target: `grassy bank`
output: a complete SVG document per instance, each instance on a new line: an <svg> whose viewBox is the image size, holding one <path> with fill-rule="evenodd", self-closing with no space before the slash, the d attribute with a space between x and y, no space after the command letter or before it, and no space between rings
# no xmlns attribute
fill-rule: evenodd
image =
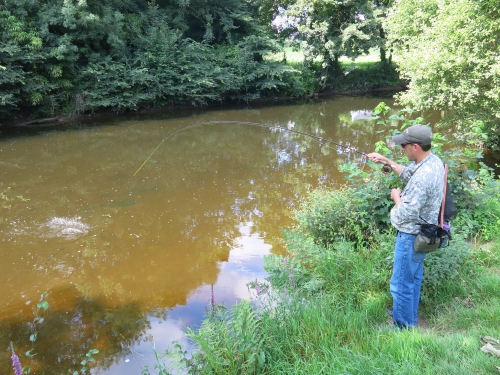
<svg viewBox="0 0 500 375"><path fill-rule="evenodd" d="M288 304L278 303L279 308L269 308L264 315L263 332L269 343L268 349L269 373L296 374L482 374L494 373L499 360L491 357L480 351L481 346L480 337L487 335L499 337L498 317L500 313L500 299L497 292L500 287L500 276L498 266L500 258L500 244L496 241L489 244L469 248L466 261L455 276L441 283L436 296L428 298L421 311L421 323L417 329L409 331L395 331L390 328L385 308L391 304L388 292L390 268L382 266L393 250L393 236L388 236L372 246L346 250L340 255L323 252L322 256L335 259L336 263L329 268L334 278L342 274L336 289L326 288L320 296L292 298ZM340 259L343 264L338 266Z"/></svg>
<svg viewBox="0 0 500 375"><path fill-rule="evenodd" d="M389 328L385 308L390 302L388 290L390 268L384 265L393 248L393 236L386 235L369 247L356 248L348 243L338 243L344 248L339 255L338 249L323 250L325 273L331 272L339 288L325 287L321 293L309 293L301 283L298 262L292 267L296 273L291 276L286 264L294 261L280 259L279 265L285 272L287 281L273 292L262 292L264 285L254 285L254 305L258 307L253 310L250 303L244 302L228 311L218 306L198 331L189 334L199 350L186 364L189 374L465 374L494 374L500 360L481 352L481 336L499 337L498 317L500 313L500 298L497 292L500 287L500 244L498 240L469 247L467 259L456 276L440 284L438 295L424 303L421 310L421 322L418 328L410 331L396 331ZM301 256L295 250L292 255Z"/></svg>
<svg viewBox="0 0 500 375"><path fill-rule="evenodd" d="M386 177L381 174L378 167L362 172L352 164L343 168L350 185L338 190L317 190L310 193L296 212L297 226L284 233L288 251L287 257L271 255L266 258L266 269L269 274L268 282L249 285L253 298L228 309L213 303L206 319L198 329L187 332L196 350L190 357L178 345L166 355L189 374L488 374L498 373L500 358L481 352L483 336L500 337L500 181L479 159L477 142L470 148L458 147L436 133L433 150L450 166L449 180L459 212L452 224L454 237L449 246L426 256L419 325L413 330L394 330L386 310L391 304L389 285L396 234L387 222L391 204L388 193L397 181L397 176ZM374 111L379 123L385 124L387 131L397 122L405 126L423 122L422 118L412 119L412 111L405 110L391 116L391 109L381 103ZM383 142L379 142L376 150L401 163L407 163ZM480 130L475 136L470 134L469 143L482 138ZM166 368L157 373L168 374Z"/></svg>

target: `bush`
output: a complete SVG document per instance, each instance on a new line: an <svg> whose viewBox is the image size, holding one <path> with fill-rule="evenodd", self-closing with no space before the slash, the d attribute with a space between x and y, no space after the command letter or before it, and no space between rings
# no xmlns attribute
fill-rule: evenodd
<svg viewBox="0 0 500 375"><path fill-rule="evenodd" d="M326 246L340 240L353 240L357 239L362 228L359 222L360 215L357 210L356 203L352 198L353 194L351 189L345 188L343 189L329 191L324 189L318 189L311 192L300 206L295 212L295 217L298 222L298 226L299 230L312 236L315 242Z"/></svg>
<svg viewBox="0 0 500 375"><path fill-rule="evenodd" d="M393 233L381 235L370 245L366 244L363 248L356 247L354 243L341 240L335 242L327 248L319 244L315 244L311 238L305 236L297 231L292 230L284 233L289 256L284 258L277 255L270 255L265 258L265 269L269 274L268 280L273 287L286 290L302 297L307 297L321 292L332 297L333 302L341 305L347 301L355 308L364 308L374 300L385 300L390 275L391 257L394 246L394 237Z"/></svg>
<svg viewBox="0 0 500 375"><path fill-rule="evenodd" d="M449 283L458 282L461 268L469 258L471 245L462 239L455 236L448 247L443 248L438 251L428 254L425 259L425 266L424 277L422 286L421 299L424 303L432 300L438 295L440 288Z"/></svg>
<svg viewBox="0 0 500 375"><path fill-rule="evenodd" d="M460 183L462 190L463 199L459 200L458 204L459 212L455 225L458 231L462 233L470 239L482 239L487 241L495 239L500 236L500 181L495 176L491 169L479 162L480 166L477 171L467 171L463 173Z"/></svg>

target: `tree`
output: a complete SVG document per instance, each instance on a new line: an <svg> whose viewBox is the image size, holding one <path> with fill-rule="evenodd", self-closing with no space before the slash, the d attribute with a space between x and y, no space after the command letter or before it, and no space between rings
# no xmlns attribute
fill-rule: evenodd
<svg viewBox="0 0 500 375"><path fill-rule="evenodd" d="M370 39L372 15L373 8L364 1L311 1L299 0L289 8L288 15L297 19L298 25L297 29L298 33L297 37L302 41L302 45L309 56L313 57L320 56L324 58L327 63L331 61L337 62L338 58L343 55L350 57L355 57L366 50L366 46L363 42Z"/></svg>
<svg viewBox="0 0 500 375"><path fill-rule="evenodd" d="M499 147L500 97L500 32L500 9L496 0L420 0L397 0L389 13L385 26L389 41L395 52L401 76L409 81L409 90L398 95L398 100L405 105L410 105L417 109L453 109L453 115L448 117L459 124L466 133L474 126L485 126L491 146Z"/></svg>
<svg viewBox="0 0 500 375"><path fill-rule="evenodd" d="M306 61L311 61L319 57L322 61L323 73L323 89L326 84L326 79L330 69L334 72L341 72L340 66L338 61L341 56L346 56L353 59L362 54L367 53L371 47L380 46L382 41L380 31L380 18L383 14L384 6L377 6L372 0L297 0L287 6L285 13L288 18L289 31L285 35L290 36L300 45L305 54Z"/></svg>
<svg viewBox="0 0 500 375"><path fill-rule="evenodd" d="M162 0L148 2L144 0L51 0L47 1L18 0L1 2L0 13L0 118L22 116L38 117L79 114L107 109L122 111L180 103L200 104L232 98L249 100L264 95L273 95L287 86L283 79L294 70L286 65L266 60L264 56L277 50L277 45L256 21L258 6L250 0Z"/></svg>

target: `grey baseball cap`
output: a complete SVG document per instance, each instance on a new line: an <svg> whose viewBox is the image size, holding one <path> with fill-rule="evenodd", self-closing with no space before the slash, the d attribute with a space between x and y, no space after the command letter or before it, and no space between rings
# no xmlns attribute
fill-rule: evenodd
<svg viewBox="0 0 500 375"><path fill-rule="evenodd" d="M404 130L400 135L393 136L394 143L398 145L402 144L411 143L417 143L423 145L430 145L433 139L433 135L431 130L428 126L424 125L414 125Z"/></svg>

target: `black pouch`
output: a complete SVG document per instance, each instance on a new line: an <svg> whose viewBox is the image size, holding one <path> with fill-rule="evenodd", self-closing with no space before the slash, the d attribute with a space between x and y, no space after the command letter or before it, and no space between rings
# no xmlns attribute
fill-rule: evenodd
<svg viewBox="0 0 500 375"><path fill-rule="evenodd" d="M414 251L427 253L435 251L442 247L447 242L450 238L449 232L437 225L431 224L426 223L426 224L417 223L417 225L420 225L420 231L415 240L414 245Z"/></svg>

